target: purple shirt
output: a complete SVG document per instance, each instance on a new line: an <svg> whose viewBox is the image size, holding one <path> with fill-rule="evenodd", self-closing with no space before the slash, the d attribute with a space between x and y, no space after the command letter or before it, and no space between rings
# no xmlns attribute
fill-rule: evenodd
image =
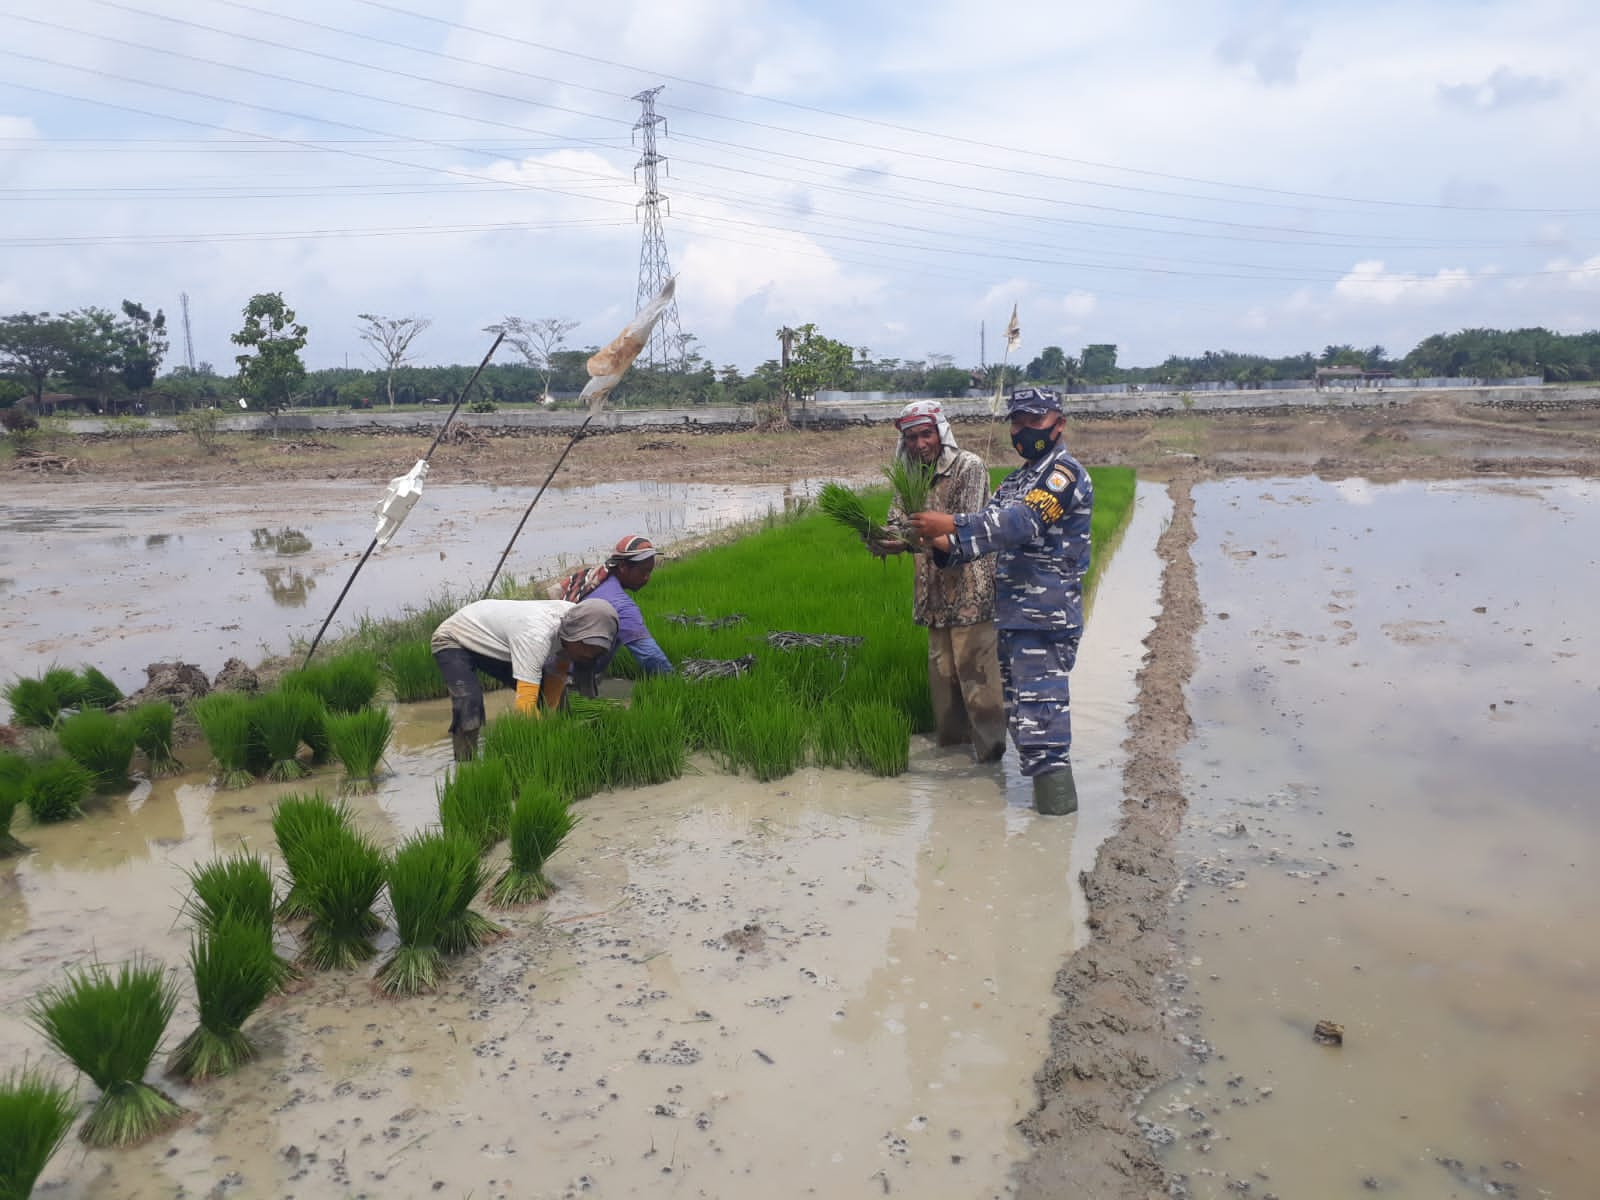
<svg viewBox="0 0 1600 1200"><path fill-rule="evenodd" d="M650 636L638 605L614 575L609 577L591 592L586 595L584 599L597 599L609 602L618 614L618 643L628 645Z"/></svg>

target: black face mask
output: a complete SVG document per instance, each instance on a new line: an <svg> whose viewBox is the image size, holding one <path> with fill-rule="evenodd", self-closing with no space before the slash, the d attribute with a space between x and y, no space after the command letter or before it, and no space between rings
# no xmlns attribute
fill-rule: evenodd
<svg viewBox="0 0 1600 1200"><path fill-rule="evenodd" d="M1030 462L1035 461L1053 449L1059 440L1060 428L1048 431L1024 427L1011 433L1011 440L1014 448L1021 457Z"/></svg>

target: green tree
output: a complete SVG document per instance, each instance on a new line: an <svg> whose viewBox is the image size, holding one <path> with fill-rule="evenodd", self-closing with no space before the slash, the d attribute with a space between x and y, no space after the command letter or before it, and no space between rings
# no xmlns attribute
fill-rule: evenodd
<svg viewBox="0 0 1600 1200"><path fill-rule="evenodd" d="M286 305L280 292L254 295L243 311L244 325L230 340L255 352L237 355L241 386L266 409L275 412L284 407L307 373L299 354L306 341L307 327L298 323L294 311Z"/></svg>
<svg viewBox="0 0 1600 1200"><path fill-rule="evenodd" d="M1081 356L1080 364L1083 376L1092 383L1100 383L1109 382L1117 371L1117 346L1113 344L1091 344L1085 346Z"/></svg>
<svg viewBox="0 0 1600 1200"><path fill-rule="evenodd" d="M936 397L947 398L963 396L972 383L971 374L966 370L952 366L941 366L928 371L925 383L926 390Z"/></svg>
<svg viewBox="0 0 1600 1200"><path fill-rule="evenodd" d="M841 386L851 380L854 352L850 346L821 334L813 322L794 328L785 327L779 330L777 336L788 341L788 365L783 368L782 379L786 397L804 400L824 388ZM785 416L789 410L786 402Z"/></svg>
<svg viewBox="0 0 1600 1200"><path fill-rule="evenodd" d="M124 299L122 305L123 318L118 323L118 332L123 344L121 370L123 384L129 392L135 394L147 390L154 384L161 363L169 347L164 312L158 308L153 316L140 304Z"/></svg>
<svg viewBox="0 0 1600 1200"><path fill-rule="evenodd" d="M73 337L71 322L65 317L54 317L48 312L18 312L0 320L0 370L31 382L35 404L41 404L45 385L51 376L65 373L72 365Z"/></svg>
<svg viewBox="0 0 1600 1200"><path fill-rule="evenodd" d="M110 401L113 388L118 385L125 357L125 343L118 328L116 314L92 305L66 314L71 330L71 352L67 375L76 385L93 391L99 408L104 409Z"/></svg>

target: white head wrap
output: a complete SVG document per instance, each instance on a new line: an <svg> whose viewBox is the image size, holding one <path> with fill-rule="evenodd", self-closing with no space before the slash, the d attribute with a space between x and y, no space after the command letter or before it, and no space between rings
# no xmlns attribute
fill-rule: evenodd
<svg viewBox="0 0 1600 1200"><path fill-rule="evenodd" d="M893 423L902 435L908 430L929 423L936 425L942 448L938 463L938 470L947 467L950 458L958 448L950 425L943 412L942 406L937 400L919 400L907 404ZM905 447L903 437L898 452L901 457L905 457Z"/></svg>

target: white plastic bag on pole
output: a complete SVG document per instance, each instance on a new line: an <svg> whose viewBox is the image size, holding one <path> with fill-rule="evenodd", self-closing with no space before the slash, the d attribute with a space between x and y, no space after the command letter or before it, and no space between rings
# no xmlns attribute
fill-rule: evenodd
<svg viewBox="0 0 1600 1200"><path fill-rule="evenodd" d="M404 475L391 480L384 496L374 510L377 520L375 535L377 547L384 548L400 527L422 493L429 466L426 460L418 460L411 470Z"/></svg>
<svg viewBox="0 0 1600 1200"><path fill-rule="evenodd" d="M613 341L590 357L585 366L591 378L579 397L588 403L591 412L598 412L630 366L648 342L654 326L673 298L675 290L675 277L669 279L659 294L645 305Z"/></svg>

